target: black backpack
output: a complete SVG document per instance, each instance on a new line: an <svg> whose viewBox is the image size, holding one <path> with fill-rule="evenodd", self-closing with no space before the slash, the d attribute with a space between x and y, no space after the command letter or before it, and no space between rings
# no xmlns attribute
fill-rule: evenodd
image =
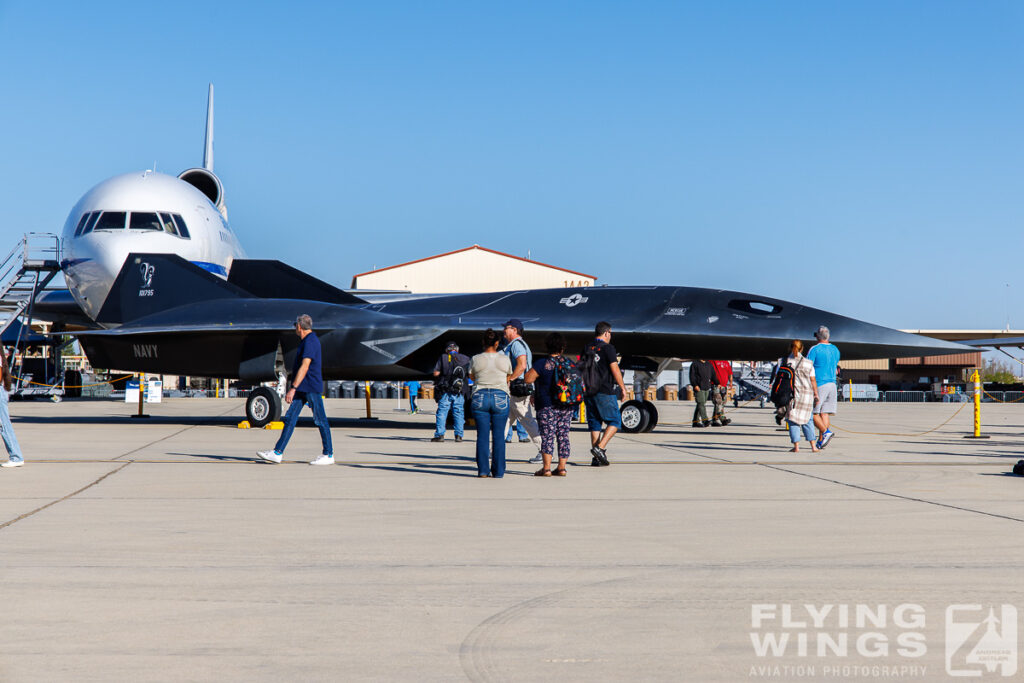
<svg viewBox="0 0 1024 683"><path fill-rule="evenodd" d="M584 349L576 365L577 370L583 381L585 396L590 397L595 396L598 392L603 379L602 368L600 364L600 347L594 344L588 344Z"/></svg>
<svg viewBox="0 0 1024 683"><path fill-rule="evenodd" d="M442 359L442 372L438 382L439 388L442 393L457 395L463 393L466 383L467 374L465 366L454 362L452 358L453 354L446 354Z"/></svg>
<svg viewBox="0 0 1024 683"><path fill-rule="evenodd" d="M794 381L794 369L783 359L779 364L772 382L769 398L777 408L782 408L788 406L793 400L795 396Z"/></svg>

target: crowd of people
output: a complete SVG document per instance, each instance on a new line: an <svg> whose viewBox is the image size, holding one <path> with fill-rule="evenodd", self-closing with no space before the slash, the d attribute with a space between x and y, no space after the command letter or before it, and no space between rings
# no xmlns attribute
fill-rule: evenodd
<svg viewBox="0 0 1024 683"><path fill-rule="evenodd" d="M569 437L570 422L582 402L590 435L592 467L609 466L608 444L621 428L619 401L627 395L609 322L596 323L593 340L587 342L575 361L567 355L567 341L559 332L550 333L545 340L546 357L535 359L523 336L523 322L513 318L506 322L501 333L489 328L482 334L482 352L470 358L460 352L457 342L448 342L433 368L437 405L433 442L444 441L451 413L456 443L464 439L467 401L476 426L477 477L503 478L506 468L505 448L515 425L524 430L522 440L532 442L539 451L531 461L541 465L534 476L565 476L571 449ZM814 453L827 446L834 435L829 425L837 405L837 370L840 354L824 325L814 333L818 341L804 357L802 341L792 340L788 356L779 359L773 378L772 397L777 407L777 422L786 421L793 451L798 453L802 435ZM280 437L273 449L257 453L261 460L279 464L303 407L309 405L322 439L323 453L309 463L313 465L334 465L331 434L322 399L321 349L309 315L300 315L294 325L300 339L285 400L289 405ZM727 426L731 422L723 409L733 382L731 362L697 359L691 363L689 376L696 404L691 425L696 428ZM0 431L10 456L4 467L19 466L23 460L8 417L6 389L0 393ZM6 359L2 364L4 387L10 387ZM710 419L706 411L709 397L714 405ZM410 413L418 409L410 391Z"/></svg>

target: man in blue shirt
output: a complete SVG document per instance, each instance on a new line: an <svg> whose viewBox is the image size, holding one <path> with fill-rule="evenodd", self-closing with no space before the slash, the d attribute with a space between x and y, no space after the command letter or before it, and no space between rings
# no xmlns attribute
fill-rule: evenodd
<svg viewBox="0 0 1024 683"><path fill-rule="evenodd" d="M293 367L291 386L286 393L285 400L290 406L285 416L282 433L273 450L257 452L258 457L266 462L280 463L285 449L304 405L309 405L313 413L314 421L320 432L323 448L322 455L310 462L311 465L331 465L335 464L329 424L325 412L322 397L323 383L321 369L322 365L321 346L318 337L312 330L312 321L309 315L304 314L297 317L295 324L295 330L300 339Z"/></svg>
<svg viewBox="0 0 1024 683"><path fill-rule="evenodd" d="M820 434L816 445L819 449L826 447L833 435L830 426L830 417L836 413L838 400L837 395L837 368L840 358L839 348L829 342L830 332L827 327L821 325L815 333L818 343L810 349L805 358L813 363L819 398L814 408L814 422Z"/></svg>
<svg viewBox="0 0 1024 683"><path fill-rule="evenodd" d="M523 379L532 366L532 353L522 336L524 330L523 323L518 319L511 319L503 326L506 343L502 350L509 357L513 370L510 383L517 379ZM503 433L507 435L512 425L517 421L525 428L529 439L538 449L537 454L528 462L537 463L543 460L540 450L541 442L538 424L532 410L532 396L511 396L509 414Z"/></svg>

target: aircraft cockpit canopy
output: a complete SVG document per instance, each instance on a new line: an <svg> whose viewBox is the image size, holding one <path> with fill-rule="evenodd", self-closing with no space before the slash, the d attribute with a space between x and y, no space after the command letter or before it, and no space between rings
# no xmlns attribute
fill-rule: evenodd
<svg viewBox="0 0 1024 683"><path fill-rule="evenodd" d="M190 234L183 218L178 214L159 212L96 211L85 213L80 219L73 235L77 237L96 231L117 231L126 229L131 230L159 232L165 232L183 239L190 239Z"/></svg>

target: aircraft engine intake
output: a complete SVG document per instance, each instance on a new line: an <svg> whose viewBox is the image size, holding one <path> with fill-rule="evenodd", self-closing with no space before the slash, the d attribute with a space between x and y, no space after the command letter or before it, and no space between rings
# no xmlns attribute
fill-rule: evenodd
<svg viewBox="0 0 1024 683"><path fill-rule="evenodd" d="M218 177L212 172L203 168L192 168L181 173L178 177L196 188L206 196L218 209L222 214L226 213L224 201L224 195L222 183Z"/></svg>

